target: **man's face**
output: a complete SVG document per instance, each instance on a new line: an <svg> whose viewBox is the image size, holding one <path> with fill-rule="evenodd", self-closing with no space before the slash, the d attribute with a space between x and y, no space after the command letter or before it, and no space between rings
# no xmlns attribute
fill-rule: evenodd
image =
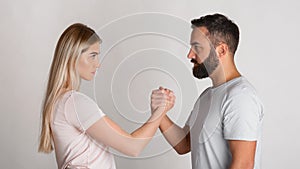
<svg viewBox="0 0 300 169"><path fill-rule="evenodd" d="M209 40L206 36L208 32L206 28L204 27L197 27L199 28L194 28L191 35L191 48L188 57L194 65L193 70L193 74L196 78L201 79L205 78L210 76L217 67L219 64L219 60L214 48Z"/></svg>

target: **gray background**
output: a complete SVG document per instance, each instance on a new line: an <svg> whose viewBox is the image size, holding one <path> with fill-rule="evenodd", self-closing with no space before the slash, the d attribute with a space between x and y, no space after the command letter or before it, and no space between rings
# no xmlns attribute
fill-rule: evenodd
<svg viewBox="0 0 300 169"><path fill-rule="evenodd" d="M160 1L156 0L148 1L133 0L129 1L95 1L65 0L39 1L35 0L23 1L19 0L5 1L1 0L0 5L0 47L0 110L1 114L0 123L0 160L1 168L12 169L18 168L25 169L33 169L37 168L50 169L56 167L54 154L46 155L37 153L38 138L40 121L40 110L48 73L55 45L60 35L65 28L72 23L79 22L85 23L93 28L98 29L114 20L127 15L146 12L158 12L176 16L188 22L193 18L210 13L220 12L226 14L238 24L241 30L241 40L236 59L239 70L249 79L256 88L265 106L265 116L263 138L263 169L297 168L298 162L300 146L298 133L300 128L298 104L299 100L299 80L298 71L299 54L298 39L300 35L299 11L300 7L299 2L295 0L277 1L266 0L256 1L240 1L236 0L222 1L183 1L179 0L167 1ZM172 149L161 154L145 158L134 159L121 156L116 156L117 169L140 168L155 168L159 169L170 168L178 169L185 168L190 168L190 155L179 156ZM187 111L184 117L189 113L197 95L211 82L206 81L195 81L190 89L182 88L182 94L186 91L188 95L179 97L179 104L186 103L186 107L179 107L174 109ZM117 67L107 60L105 65L105 58L101 70L98 75L99 79L96 84L102 84L103 88L97 86L97 101L104 110L108 112L113 109L110 103L101 102L101 92L106 92L107 85L102 81L100 75L105 77L105 70L111 71ZM181 70L188 71L187 67L191 65L186 58L188 49L182 46L174 55L181 57L183 66ZM165 85L171 85L170 81L164 81L165 77L162 73L159 80ZM177 78L189 76L188 81L192 78L191 74L176 74ZM184 38L189 38L190 29L186 29ZM108 36L115 38L116 34L114 29ZM124 51L120 50L114 54L120 55ZM126 42L134 45L134 40ZM164 58L158 62L164 62ZM182 85L182 79L178 82ZM147 86L150 90L153 86ZM106 93L105 98L110 96ZM135 100L137 96L132 96Z"/></svg>

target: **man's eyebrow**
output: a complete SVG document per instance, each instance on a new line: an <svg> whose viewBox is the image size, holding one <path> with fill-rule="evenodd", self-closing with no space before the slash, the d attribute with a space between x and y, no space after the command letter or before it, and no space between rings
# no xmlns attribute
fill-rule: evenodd
<svg viewBox="0 0 300 169"><path fill-rule="evenodd" d="M192 42L189 44L193 46L194 45L200 45L200 43L198 42Z"/></svg>

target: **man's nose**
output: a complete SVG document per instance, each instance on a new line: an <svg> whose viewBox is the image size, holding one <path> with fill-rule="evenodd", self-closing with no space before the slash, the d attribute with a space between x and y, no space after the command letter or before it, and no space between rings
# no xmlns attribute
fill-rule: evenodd
<svg viewBox="0 0 300 169"><path fill-rule="evenodd" d="M195 59L196 57L195 58L195 53L191 48L187 56L188 59Z"/></svg>

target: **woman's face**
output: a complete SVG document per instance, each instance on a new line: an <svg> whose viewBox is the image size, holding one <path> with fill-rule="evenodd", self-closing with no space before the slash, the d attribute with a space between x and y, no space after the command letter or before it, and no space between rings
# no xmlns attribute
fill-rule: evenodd
<svg viewBox="0 0 300 169"><path fill-rule="evenodd" d="M98 42L92 45L84 52L81 55L78 62L78 71L81 78L85 80L89 81L93 79L95 75L97 70L100 66L99 59L100 47L100 43Z"/></svg>

